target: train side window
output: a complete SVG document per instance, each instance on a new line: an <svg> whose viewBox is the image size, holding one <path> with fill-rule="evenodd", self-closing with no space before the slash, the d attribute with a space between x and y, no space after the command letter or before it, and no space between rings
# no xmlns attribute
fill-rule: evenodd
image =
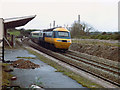
<svg viewBox="0 0 120 90"><path fill-rule="evenodd" d="M55 38L55 32L53 32L52 37Z"/></svg>
<svg viewBox="0 0 120 90"><path fill-rule="evenodd" d="M43 35L43 37L47 36L47 32L46 31Z"/></svg>
<svg viewBox="0 0 120 90"><path fill-rule="evenodd" d="M45 33L47 32L43 32L43 37L47 36L46 35Z"/></svg>
<svg viewBox="0 0 120 90"><path fill-rule="evenodd" d="M48 37L52 37L52 32L46 32L46 35L44 36Z"/></svg>
<svg viewBox="0 0 120 90"><path fill-rule="evenodd" d="M39 34L41 34L38 36L43 37L43 32L41 30Z"/></svg>
<svg viewBox="0 0 120 90"><path fill-rule="evenodd" d="M33 35L39 36L39 33L33 33Z"/></svg>

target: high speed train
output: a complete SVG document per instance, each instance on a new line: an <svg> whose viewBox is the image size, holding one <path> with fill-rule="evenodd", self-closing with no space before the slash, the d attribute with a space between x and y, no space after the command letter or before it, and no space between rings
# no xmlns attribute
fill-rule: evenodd
<svg viewBox="0 0 120 90"><path fill-rule="evenodd" d="M35 42L40 44L44 46L46 46L52 48L54 47L54 49L64 50L64 51L68 50L68 49L71 44L71 38L70 31L66 29L61 27L57 27L57 28L48 29L37 31L35 31L31 32L30 38Z"/></svg>

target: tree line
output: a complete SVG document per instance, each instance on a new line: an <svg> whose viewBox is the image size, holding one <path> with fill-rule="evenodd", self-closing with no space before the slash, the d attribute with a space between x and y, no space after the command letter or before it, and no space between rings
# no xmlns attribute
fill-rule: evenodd
<svg viewBox="0 0 120 90"><path fill-rule="evenodd" d="M87 39L97 39L112 40L120 40L120 32L113 32L115 33L109 32L100 32L95 30L92 26L88 24L83 22L84 23L74 22L71 27L70 29L71 35L72 38L76 38Z"/></svg>

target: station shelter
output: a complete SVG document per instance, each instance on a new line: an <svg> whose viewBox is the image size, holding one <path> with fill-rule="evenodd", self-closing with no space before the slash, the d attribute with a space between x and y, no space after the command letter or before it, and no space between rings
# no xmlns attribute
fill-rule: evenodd
<svg viewBox="0 0 120 90"><path fill-rule="evenodd" d="M32 15L30 16L16 17L12 18L8 18L6 19L0 18L0 62L5 62L4 57L4 44L7 40L7 31L8 29L12 29L18 27L26 25L27 23L36 17L36 15Z"/></svg>

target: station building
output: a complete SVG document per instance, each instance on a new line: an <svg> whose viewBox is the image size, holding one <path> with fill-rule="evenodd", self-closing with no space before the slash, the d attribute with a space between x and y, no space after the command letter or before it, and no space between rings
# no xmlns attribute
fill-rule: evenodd
<svg viewBox="0 0 120 90"><path fill-rule="evenodd" d="M5 62L4 57L4 43L7 42L7 30L10 29L22 26L26 25L27 23L36 17L36 15L32 15L30 16L16 17L12 18L8 18L6 19L0 18L0 62Z"/></svg>

